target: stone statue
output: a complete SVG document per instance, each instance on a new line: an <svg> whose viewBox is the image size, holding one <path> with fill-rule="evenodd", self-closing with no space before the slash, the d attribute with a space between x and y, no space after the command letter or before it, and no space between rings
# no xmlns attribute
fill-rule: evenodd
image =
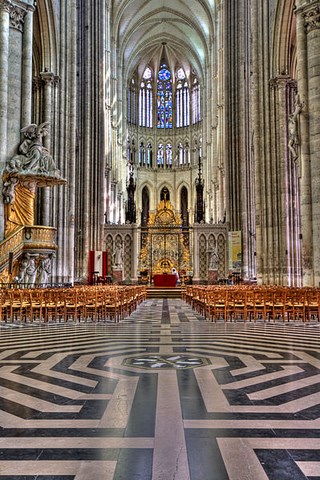
<svg viewBox="0 0 320 480"><path fill-rule="evenodd" d="M113 254L113 266L116 267L122 267L123 265L123 248L121 243L117 243L115 250Z"/></svg>
<svg viewBox="0 0 320 480"><path fill-rule="evenodd" d="M56 169L55 163L47 148L43 146L43 139L48 133L48 128L49 122L44 122L38 126L35 124L31 124L21 129L21 133L23 133L25 138L19 147L19 154L10 159L6 166L5 171L10 174L16 173L48 175L60 177L60 171Z"/></svg>
<svg viewBox="0 0 320 480"><path fill-rule="evenodd" d="M26 277L27 273L26 273L30 260L30 255L27 253L25 253L20 260L18 269L18 273L16 277L15 278L16 283L25 283L26 281Z"/></svg>
<svg viewBox="0 0 320 480"><path fill-rule="evenodd" d="M298 158L297 146L300 144L298 130L298 118L304 106L304 104L300 102L298 93L295 98L295 109L293 113L289 115L288 120L288 130L289 136L288 147L292 155L292 159L295 160Z"/></svg>
<svg viewBox="0 0 320 480"><path fill-rule="evenodd" d="M209 251L209 270L217 270L218 268L218 255L216 249L215 250Z"/></svg>
<svg viewBox="0 0 320 480"><path fill-rule="evenodd" d="M48 279L51 273L51 259L49 256L45 257L40 258L37 270L37 279L36 283L39 285L43 285L48 283Z"/></svg>
<svg viewBox="0 0 320 480"><path fill-rule="evenodd" d="M25 283L26 283L31 286L33 286L35 283L37 272L37 267L35 262L35 258L31 257L30 256L29 262L26 269L25 274Z"/></svg>

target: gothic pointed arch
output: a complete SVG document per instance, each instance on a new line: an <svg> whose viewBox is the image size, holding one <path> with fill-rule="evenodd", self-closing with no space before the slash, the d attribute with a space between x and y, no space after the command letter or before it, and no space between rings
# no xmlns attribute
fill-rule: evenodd
<svg viewBox="0 0 320 480"><path fill-rule="evenodd" d="M160 200L163 200L170 201L170 192L167 186L165 186L161 189L160 196Z"/></svg>
<svg viewBox="0 0 320 480"><path fill-rule="evenodd" d="M34 12L33 27L33 73L35 77L45 70L57 74L59 61L57 49L58 35L56 28L55 20L57 12L53 0L37 0L37 7Z"/></svg>
<svg viewBox="0 0 320 480"><path fill-rule="evenodd" d="M146 227L148 222L150 209L150 194L148 186L144 186L142 190L141 199L142 208L141 211L141 225L142 227Z"/></svg>
<svg viewBox="0 0 320 480"><path fill-rule="evenodd" d="M180 210L182 222L182 226L185 227L189 226L189 221L188 202L188 191L186 187L187 186L183 186L180 191Z"/></svg>
<svg viewBox="0 0 320 480"><path fill-rule="evenodd" d="M289 75L293 78L295 78L296 55L296 19L294 11L295 9L295 0L289 0L285 2L279 2L277 7L276 22L274 30L273 47L273 65L274 75Z"/></svg>

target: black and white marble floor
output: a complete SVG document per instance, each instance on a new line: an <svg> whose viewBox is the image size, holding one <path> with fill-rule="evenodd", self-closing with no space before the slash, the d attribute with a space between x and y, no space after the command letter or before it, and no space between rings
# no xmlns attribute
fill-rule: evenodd
<svg viewBox="0 0 320 480"><path fill-rule="evenodd" d="M195 313L181 300L146 300L132 316L117 324L0 324L0 479L81 480L283 480L320 479L320 349L319 340L320 324L246 323L210 323Z"/></svg>

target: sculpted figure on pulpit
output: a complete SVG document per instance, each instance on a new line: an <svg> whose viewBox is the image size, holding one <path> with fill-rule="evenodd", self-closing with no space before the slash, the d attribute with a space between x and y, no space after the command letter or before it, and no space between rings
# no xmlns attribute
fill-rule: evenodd
<svg viewBox="0 0 320 480"><path fill-rule="evenodd" d="M25 173L55 176L60 176L60 172L56 168L55 161L49 153L47 149L43 144L43 139L48 133L48 128L49 122L44 122L38 126L35 124L31 124L21 129L21 133L23 133L25 138L19 147L19 154L16 155L7 163L5 171L11 174L14 173Z"/></svg>
<svg viewBox="0 0 320 480"><path fill-rule="evenodd" d="M20 145L17 154L7 161L6 165L3 172L3 187L2 191L5 208L5 237L7 237L19 227L25 225L34 225L34 208L35 196L37 187L46 187L61 184L65 184L67 181L62 178L53 158L49 153L47 148L43 144L43 138L49 133L48 128L49 122L45 122L39 125L31 124L21 129L24 139Z"/></svg>

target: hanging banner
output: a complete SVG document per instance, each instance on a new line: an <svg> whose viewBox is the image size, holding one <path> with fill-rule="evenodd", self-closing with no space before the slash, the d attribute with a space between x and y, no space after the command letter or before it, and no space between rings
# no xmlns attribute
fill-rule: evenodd
<svg viewBox="0 0 320 480"><path fill-rule="evenodd" d="M234 232L229 232L229 270L234 271L241 271L242 263L242 250L241 231L232 231Z"/></svg>

